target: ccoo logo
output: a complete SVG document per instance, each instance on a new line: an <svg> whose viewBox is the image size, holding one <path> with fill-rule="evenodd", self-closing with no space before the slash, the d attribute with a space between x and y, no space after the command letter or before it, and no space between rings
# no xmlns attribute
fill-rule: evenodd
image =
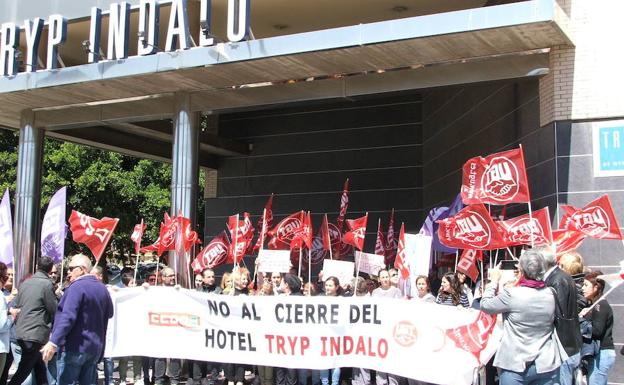
<svg viewBox="0 0 624 385"><path fill-rule="evenodd" d="M510 201L518 194L520 187L518 182L520 177L519 172L514 162L505 157L494 157L491 160L481 178L481 190L491 199L500 202L506 202Z"/></svg>

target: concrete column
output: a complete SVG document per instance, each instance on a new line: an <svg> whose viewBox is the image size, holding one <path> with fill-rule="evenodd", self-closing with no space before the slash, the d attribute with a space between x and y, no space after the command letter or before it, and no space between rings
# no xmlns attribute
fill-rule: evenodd
<svg viewBox="0 0 624 385"><path fill-rule="evenodd" d="M190 95L186 93L177 93L175 97L175 106L173 122L173 138L172 161L173 166L171 192L171 215L177 215L179 211L186 217L190 219L191 223L195 223L198 185L198 151L200 115L190 111ZM180 257L174 252L169 253L169 265L177 272L178 283L184 287L190 287L189 266L190 261Z"/></svg>
<svg viewBox="0 0 624 385"><path fill-rule="evenodd" d="M34 127L34 115L32 111L26 111L22 113L19 141L17 179L15 208L14 237L15 253L14 269L15 273L14 281L16 286L25 275L34 272L36 258L40 253L39 242L39 227L42 159L43 151L43 129Z"/></svg>

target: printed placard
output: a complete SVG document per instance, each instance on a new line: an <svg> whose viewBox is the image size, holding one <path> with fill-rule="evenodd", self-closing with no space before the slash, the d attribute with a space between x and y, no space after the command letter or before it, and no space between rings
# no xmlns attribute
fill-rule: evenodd
<svg viewBox="0 0 624 385"><path fill-rule="evenodd" d="M270 273L275 272L286 273L290 271L291 265L290 254L290 250L278 250L260 249L258 256L258 271L263 273L268 272Z"/></svg>
<svg viewBox="0 0 624 385"><path fill-rule="evenodd" d="M366 253L358 251L355 251L355 264L356 268L359 272L366 273L370 275L378 275L379 270L385 268L384 256L375 254Z"/></svg>

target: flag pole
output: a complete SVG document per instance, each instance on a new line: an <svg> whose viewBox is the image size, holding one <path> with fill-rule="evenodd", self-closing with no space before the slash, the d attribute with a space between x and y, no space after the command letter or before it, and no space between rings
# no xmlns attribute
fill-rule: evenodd
<svg viewBox="0 0 624 385"><path fill-rule="evenodd" d="M298 277L301 277L302 263L302 251L303 245L300 245L299 250L299 256L298 273Z"/></svg>
<svg viewBox="0 0 624 385"><path fill-rule="evenodd" d="M356 265L355 279L357 282L357 278L359 275L360 266L361 260L361 254L362 250L360 250L360 257L357 262ZM362 244L364 244L365 243L366 229L365 227L364 231L364 235ZM353 296L355 296L356 290L355 286L354 288L353 286ZM366 223L368 223L368 212L366 212Z"/></svg>
<svg viewBox="0 0 624 385"><path fill-rule="evenodd" d="M312 267L311 258L311 252L309 248L308 251L308 284L310 288L311 286L311 265ZM311 290L308 290L308 295L310 296L311 294Z"/></svg>
<svg viewBox="0 0 624 385"><path fill-rule="evenodd" d="M455 272L457 269L459 254L458 249L456 249L455 255L456 253L455 266Z"/></svg>
<svg viewBox="0 0 624 385"><path fill-rule="evenodd" d="M263 249L264 241L264 236L266 225L266 206L263 210L263 214L262 216L263 220L262 225L260 236L260 247L258 250L258 255L256 258L254 265L254 276L252 282L256 283L256 289L257 287L257 283L259 259L259 254L262 249Z"/></svg>
<svg viewBox="0 0 624 385"><path fill-rule="evenodd" d="M232 272L238 271L237 266L238 266L237 259L238 234L239 222L239 213L237 213L236 216L236 224L234 234L234 245L233 252L234 250L233 267ZM230 295L234 295L235 287L234 283L235 279L232 275L231 283L230 288L231 286L231 291Z"/></svg>
<svg viewBox="0 0 624 385"><path fill-rule="evenodd" d="M140 259L140 253L137 253L136 255L136 259L134 273L134 281L136 285L136 283L138 267Z"/></svg>
<svg viewBox="0 0 624 385"><path fill-rule="evenodd" d="M329 222L328 224L327 214L325 214L325 223L327 224L326 229L327 235L326 233L327 238L329 241L329 248L330 260L333 260L333 256L331 240L329 230ZM340 240L338 244L340 248Z"/></svg>
<svg viewBox="0 0 624 385"><path fill-rule="evenodd" d="M618 285L613 285L611 288L595 301L594 302L592 305L587 308L583 309L586 313L590 311L602 300L615 289L620 286Z"/></svg>

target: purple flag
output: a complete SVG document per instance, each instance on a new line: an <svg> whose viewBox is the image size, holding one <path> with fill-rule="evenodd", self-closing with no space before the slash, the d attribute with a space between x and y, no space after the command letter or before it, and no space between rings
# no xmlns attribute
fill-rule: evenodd
<svg viewBox="0 0 624 385"><path fill-rule="evenodd" d="M45 215L43 220L41 234L41 255L51 257L55 263L61 262L64 254L64 246L67 228L66 227L66 187L61 187L54 195L50 201Z"/></svg>
<svg viewBox="0 0 624 385"><path fill-rule="evenodd" d="M447 218L454 215L462 209L463 207L462 199L459 193L454 200L450 207L441 207L433 208L429 213L420 231L421 234L432 236L432 250L440 252L450 253L454 253L456 249L447 247L440 242L437 234L438 226L436 221Z"/></svg>
<svg viewBox="0 0 624 385"><path fill-rule="evenodd" d="M0 203L0 262L4 263L8 266L12 266L14 254L13 241L12 220L10 202L9 191L7 187Z"/></svg>

